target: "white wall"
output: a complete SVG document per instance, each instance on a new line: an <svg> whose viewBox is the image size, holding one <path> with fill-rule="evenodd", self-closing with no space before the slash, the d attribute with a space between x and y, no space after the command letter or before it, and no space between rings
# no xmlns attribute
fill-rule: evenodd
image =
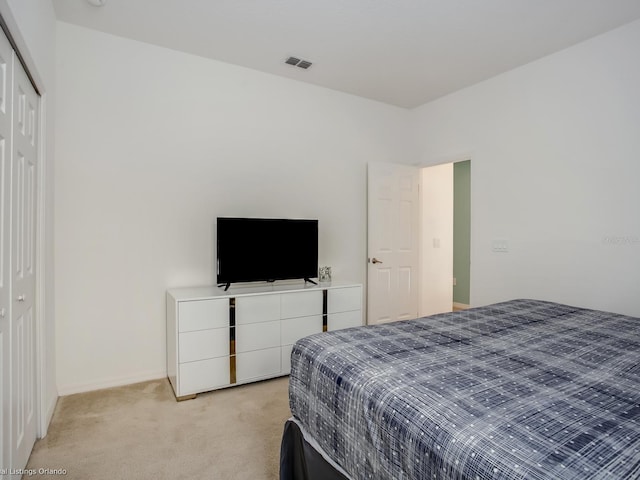
<svg viewBox="0 0 640 480"><path fill-rule="evenodd" d="M420 306L420 316L425 316L452 310L453 298L453 185L453 162L421 169L421 217Z"/></svg>
<svg viewBox="0 0 640 480"><path fill-rule="evenodd" d="M415 152L406 151L410 142L409 111L337 92L65 24L58 23L58 90L56 190L56 293L58 386L62 394L165 376L165 289L214 283L214 223L217 216L232 215L318 218L320 227L319 264L332 266L334 278L364 282L366 270L366 161L404 161Z"/></svg>
<svg viewBox="0 0 640 480"><path fill-rule="evenodd" d="M423 106L414 111L421 161L431 165L464 153L472 159L471 199L472 203L471 304L478 305L519 297L540 298L640 316L640 189L637 182L640 177L640 54L640 21L629 25ZM510 253L492 253L491 244L495 238L508 239Z"/></svg>
<svg viewBox="0 0 640 480"><path fill-rule="evenodd" d="M43 255L39 255L38 264L40 279L38 297L39 318L42 322L39 341L41 382L39 436L45 435L58 396L55 377L54 262L54 245L53 240L54 214L54 177L55 107L56 91L55 87L56 27L56 17L50 0L0 0L0 11L41 93L43 112L40 125L42 129L40 152L41 185L43 196L38 205L39 215L43 219L39 233L40 242L44 247Z"/></svg>
<svg viewBox="0 0 640 480"><path fill-rule="evenodd" d="M164 291L170 287L211 284L214 280L214 221L218 214L320 218L320 263L333 266L334 277L364 282L366 250L365 164L371 160L432 165L464 157L473 159L472 198L471 304L478 305L518 297L533 297L640 315L637 293L640 282L640 192L638 188L640 143L640 60L634 47L640 43L640 21L431 103L410 112L325 89L64 24L58 23L57 73L58 95L56 154L56 297L58 386L63 394L157 377L165 374ZM492 253L491 242L496 238L509 240L510 253ZM410 149L417 140L420 155Z"/></svg>

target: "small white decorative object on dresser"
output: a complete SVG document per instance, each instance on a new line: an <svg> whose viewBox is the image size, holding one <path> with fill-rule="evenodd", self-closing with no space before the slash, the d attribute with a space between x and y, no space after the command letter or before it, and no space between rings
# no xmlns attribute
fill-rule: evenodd
<svg viewBox="0 0 640 480"><path fill-rule="evenodd" d="M362 325L362 285L358 284L333 282L330 286L306 286L301 283L251 287L232 287L227 291L214 287L172 289L167 292L167 367L168 377L178 400L193 398L199 393L289 374L291 349L296 340L311 334Z"/></svg>

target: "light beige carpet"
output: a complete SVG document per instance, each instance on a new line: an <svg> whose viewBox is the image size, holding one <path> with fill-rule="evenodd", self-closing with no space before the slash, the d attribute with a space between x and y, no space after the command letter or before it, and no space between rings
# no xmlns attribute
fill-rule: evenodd
<svg viewBox="0 0 640 480"><path fill-rule="evenodd" d="M67 396L59 399L46 437L36 442L27 469L66 469L66 474L58 478L87 480L114 479L278 479L280 441L285 420L290 416L287 393L288 377L275 379L198 395L196 399L177 403L167 379Z"/></svg>

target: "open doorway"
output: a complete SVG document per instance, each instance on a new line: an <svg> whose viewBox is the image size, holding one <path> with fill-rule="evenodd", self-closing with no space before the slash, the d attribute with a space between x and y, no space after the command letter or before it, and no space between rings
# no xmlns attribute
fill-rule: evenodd
<svg viewBox="0 0 640 480"><path fill-rule="evenodd" d="M466 160L422 168L420 174L421 193L420 206L420 270L419 315L423 316L455 310L468 308L470 301L470 182L471 169L470 160Z"/></svg>
<svg viewBox="0 0 640 480"><path fill-rule="evenodd" d="M454 163L453 168L453 310L468 309L470 305L470 262L471 206L470 196L471 178L471 160Z"/></svg>

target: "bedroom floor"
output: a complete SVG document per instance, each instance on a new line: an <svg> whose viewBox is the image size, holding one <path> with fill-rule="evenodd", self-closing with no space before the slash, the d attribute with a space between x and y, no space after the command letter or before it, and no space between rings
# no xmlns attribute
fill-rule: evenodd
<svg viewBox="0 0 640 480"><path fill-rule="evenodd" d="M288 377L275 379L198 395L196 399L177 403L167 379L61 397L58 401L47 436L37 441L28 464L27 469L66 469L65 479L102 479L125 478L148 479L204 478L211 479L278 479L280 442L285 420L290 417L288 402ZM46 477L36 474L29 478Z"/></svg>

